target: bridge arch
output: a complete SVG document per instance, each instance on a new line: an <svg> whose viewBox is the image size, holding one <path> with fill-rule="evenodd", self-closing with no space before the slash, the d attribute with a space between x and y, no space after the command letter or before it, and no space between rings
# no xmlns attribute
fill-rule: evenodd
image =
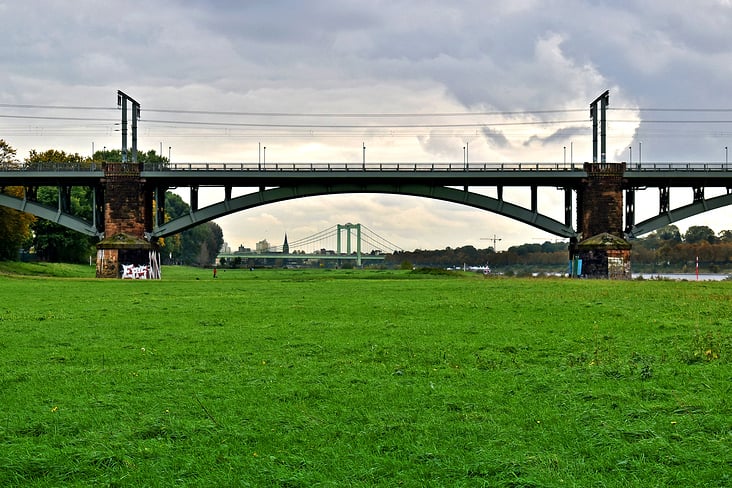
<svg viewBox="0 0 732 488"><path fill-rule="evenodd" d="M732 192L727 194L699 200L691 204L676 208L645 220L630 227L625 233L630 237L638 237L644 234L652 232L672 223L712 210L720 208L725 206L732 205Z"/></svg>
<svg viewBox="0 0 732 488"><path fill-rule="evenodd" d="M307 184L303 185L276 187L229 199L192 212L188 215L172 220L154 229L152 236L157 237L166 237L211 220L240 211L264 205L293 199L336 194L361 193L380 193L424 197L457 203L488 211L517 220L561 237L569 238L577 236L575 230L561 222L526 208L502 200L471 192L438 185L408 184ZM631 238L638 237L687 218L712 210L732 205L732 192L723 195L699 200L687 205L669 210L626 228L626 235ZM14 197L0 192L0 205L37 216L89 236L102 236L98 224L33 201Z"/></svg>
<svg viewBox="0 0 732 488"><path fill-rule="evenodd" d="M336 183L332 184L310 184L276 187L225 200L201 209L193 210L188 214L165 223L154 229L152 234L156 237L165 237L176 234L193 226L240 211L272 203L301 198L327 195L361 193L379 193L423 197L462 204L508 217L561 237L569 238L577 236L575 230L561 222L532 210L498 199L472 192L438 185L366 183L359 184Z"/></svg>
<svg viewBox="0 0 732 488"><path fill-rule="evenodd" d="M44 205L31 201L14 197L0 193L0 206L6 207L23 212L29 213L41 218L58 224L88 236L100 236L101 234L94 223L90 222L78 217Z"/></svg>

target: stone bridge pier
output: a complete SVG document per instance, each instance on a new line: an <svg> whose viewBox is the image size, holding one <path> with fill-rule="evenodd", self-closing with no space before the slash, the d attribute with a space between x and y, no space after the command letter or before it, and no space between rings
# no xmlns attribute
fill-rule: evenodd
<svg viewBox="0 0 732 488"><path fill-rule="evenodd" d="M97 244L96 277L101 278L152 279L160 279L160 257L159 246L147 238L152 230L153 214L153 201L152 194L146 187L146 182L140 177L141 163L104 163L104 178L102 182L104 193L104 239Z"/></svg>
<svg viewBox="0 0 732 488"><path fill-rule="evenodd" d="M583 180L577 194L577 226L578 238L571 241L569 250L572 275L587 278L630 279L630 243L624 239L623 222L623 191L622 184L626 163L593 162L583 164L587 175Z"/></svg>

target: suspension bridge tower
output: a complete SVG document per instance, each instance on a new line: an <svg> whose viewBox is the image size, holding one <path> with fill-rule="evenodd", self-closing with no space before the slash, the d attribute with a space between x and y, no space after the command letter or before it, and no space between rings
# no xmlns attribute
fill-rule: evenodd
<svg viewBox="0 0 732 488"><path fill-rule="evenodd" d="M361 224L356 224L349 223L345 224L337 224L337 254L339 255L343 254L342 249L342 237L343 231L345 231L346 239L346 254L351 255L352 253L352 249L351 245L352 237L351 231L355 229L356 235L356 265L360 267L362 265L361 252Z"/></svg>

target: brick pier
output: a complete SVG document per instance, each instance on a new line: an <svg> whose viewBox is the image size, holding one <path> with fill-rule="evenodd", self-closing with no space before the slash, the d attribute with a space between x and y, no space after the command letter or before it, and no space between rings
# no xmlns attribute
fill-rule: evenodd
<svg viewBox="0 0 732 488"><path fill-rule="evenodd" d="M103 183L105 188L104 217L104 239L97 244L97 261L96 276L100 278L160 279L159 247L145 237L152 229L152 201L151 192L147 191L144 180L140 176L141 165L137 163L104 163L105 177Z"/></svg>
<svg viewBox="0 0 732 488"><path fill-rule="evenodd" d="M588 278L631 279L630 254L631 244L624 239L623 224L623 197L622 180L626 167L626 163L596 163L585 163L584 168L588 175L578 192L577 213L577 231L581 240L570 244L570 257L574 274Z"/></svg>

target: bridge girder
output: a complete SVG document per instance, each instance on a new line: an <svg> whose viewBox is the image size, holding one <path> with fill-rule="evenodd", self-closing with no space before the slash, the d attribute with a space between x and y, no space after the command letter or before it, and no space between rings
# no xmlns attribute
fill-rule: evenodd
<svg viewBox="0 0 732 488"><path fill-rule="evenodd" d="M284 186L263 190L220 202L192 212L187 215L168 222L154 229L152 233L153 237L166 237L213 219L243 210L267 204L300 198L336 194L361 193L382 193L424 197L461 204L496 213L533 226L558 236L567 238L576 237L576 232L572 227L539 213L534 209L529 209L498 199L472 192L436 185L410 183L402 184L368 183L354 184L342 183L332 184L312 184Z"/></svg>
<svg viewBox="0 0 732 488"><path fill-rule="evenodd" d="M626 235L630 238L638 237L644 234L655 231L665 226L692 216L729 205L732 205L732 193L727 193L716 197L699 199L690 204L663 212L656 216L634 225L626 230Z"/></svg>
<svg viewBox="0 0 732 488"><path fill-rule="evenodd" d="M99 237L101 234L92 223L80 218L64 212L57 208L53 208L31 201L14 197L0 193L0 205L23 212L29 213L36 216L55 223L88 236L92 236Z"/></svg>
<svg viewBox="0 0 732 488"><path fill-rule="evenodd" d="M237 211L279 201L335 193L362 193L367 192L400 194L434 198L467 205L497 213L564 237L571 237L575 232L569 225L571 218L571 200L565 193L565 225L536 212L534 192L532 188L532 209L525 208L505 202L502 198L503 177L507 186L563 186L576 189L575 172L548 172L548 177L541 171L531 172L543 178L535 180L523 178L522 168L516 168L500 178L489 178L478 186L498 185L499 195L497 199L466 191L444 187L452 182L428 180L436 175L430 171L418 171L415 165L415 171L409 172L410 178L415 175L426 181L396 181L378 182L373 179L344 181L345 177L360 176L358 172L348 171L347 175L331 180L333 172L324 172L313 177L324 178L330 183L318 183L310 179L304 184L293 181L294 177L280 181L281 186L232 199L230 189L233 179L227 178L229 190L223 202L193 212L189 215L154 228L153 235L157 237L169 236L193 226ZM717 208L732 205L732 198L729 194L707 199L703 192L705 186L732 188L732 171L726 167L709 169L705 164L703 168L690 167L685 170L662 169L630 170L624 174L625 189L652 187L686 186L694 188L694 203L675 209L666 208L656 216L638 224L630 220L626 230L627 237L635 237L651 232L671 223ZM99 188L99 182L103 175L100 171L54 171L47 172L0 171L1 186L26 186L32 188L39 185L60 186L72 184ZM0 205L29 213L90 236L100 236L103 223L99 212L95 222L86 221L55 208L44 206L30 199L20 199L0 193ZM170 187L167 176L149 172L146 176L150 187ZM514 172L522 176L521 180L510 180ZM192 175L179 183L185 187ZM402 175L398 171L394 171L394 178ZM464 184L464 180L455 180L455 184ZM447 170L448 175L460 172ZM274 171L275 176L286 172ZM364 171L364 176L373 176ZM159 181L167 184L158 185Z"/></svg>

